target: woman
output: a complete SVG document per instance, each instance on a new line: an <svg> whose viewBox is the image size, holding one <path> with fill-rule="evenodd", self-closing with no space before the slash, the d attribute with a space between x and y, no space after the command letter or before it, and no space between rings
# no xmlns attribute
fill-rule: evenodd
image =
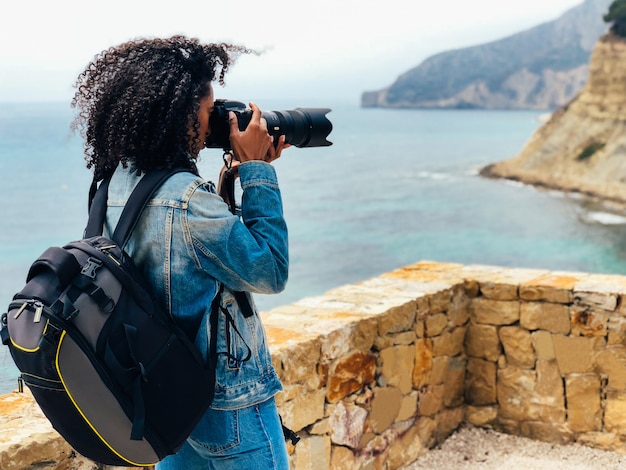
<svg viewBox="0 0 626 470"><path fill-rule="evenodd" d="M238 54L250 52L243 48L224 44L202 45L195 39L178 36L167 39L134 40L100 53L79 77L72 105L79 110L74 125L84 135L86 161L98 180L112 173L105 230L111 233L130 194L142 175L151 169L182 167L189 171L175 174L160 188L141 217L126 248L148 280L158 301L190 336L207 359L209 347L209 317L213 300L223 285L217 342L218 360L215 397L212 405L179 452L157 464L157 469L288 469L287 453L274 396L282 387L273 368L263 328L256 310L251 316L245 316L234 292L246 292L244 298L254 306L249 292L278 293L285 287L288 270L287 228L282 214L282 201L274 169L270 164L287 146L282 136L274 146L258 107L251 103L252 120L244 131L239 131L235 114L229 115L231 143L242 188L241 219L231 213L212 185L198 176L196 161L211 131L209 121L214 101L212 81L223 83L224 75Z"/></svg>

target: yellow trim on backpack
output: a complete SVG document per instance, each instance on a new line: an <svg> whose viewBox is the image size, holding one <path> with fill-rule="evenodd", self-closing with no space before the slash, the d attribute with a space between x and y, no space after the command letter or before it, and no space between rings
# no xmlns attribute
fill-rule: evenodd
<svg viewBox="0 0 626 470"><path fill-rule="evenodd" d="M73 397L70 393L65 383L59 367L59 359L60 349L67 331L63 331L59 341L55 361L56 369L68 396L84 420L99 438L113 453L126 462L137 467L146 467L155 465L156 462L144 464L134 462L126 458L119 453L105 440L88 419L78 405Z"/></svg>
<svg viewBox="0 0 626 470"><path fill-rule="evenodd" d="M25 348L21 346L14 341L12 337L10 339L12 345L17 349L24 352L29 353L34 353L40 350L39 344L36 348L32 349ZM41 335L43 337L48 329L49 321L47 320L43 331Z"/></svg>

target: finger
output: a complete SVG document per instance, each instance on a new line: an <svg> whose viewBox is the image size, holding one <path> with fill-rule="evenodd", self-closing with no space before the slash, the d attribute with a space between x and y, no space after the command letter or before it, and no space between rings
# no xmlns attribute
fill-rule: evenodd
<svg viewBox="0 0 626 470"><path fill-rule="evenodd" d="M277 158L276 154L277 154L276 148L273 144L273 138L272 136L272 141L270 146L265 157L265 161L269 163L273 161L273 160Z"/></svg>
<svg viewBox="0 0 626 470"><path fill-rule="evenodd" d="M290 147L292 145L286 143L286 137L285 135L281 135L278 142L277 149L277 154L280 155L282 151L283 150Z"/></svg>
<svg viewBox="0 0 626 470"><path fill-rule="evenodd" d="M229 122L231 135L235 132L239 132L238 121L238 119L236 115L233 111L229 111Z"/></svg>
<svg viewBox="0 0 626 470"><path fill-rule="evenodd" d="M261 118L260 121L260 128L265 131L267 132L268 129L267 122L264 118Z"/></svg>
<svg viewBox="0 0 626 470"><path fill-rule="evenodd" d="M251 121L249 122L253 122L260 123L261 117L261 111L258 106L255 103L251 102L248 104L253 112L252 114Z"/></svg>

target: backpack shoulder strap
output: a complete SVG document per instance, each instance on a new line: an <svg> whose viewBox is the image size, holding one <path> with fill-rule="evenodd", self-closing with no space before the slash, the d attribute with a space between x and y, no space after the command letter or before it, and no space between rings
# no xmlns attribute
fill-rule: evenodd
<svg viewBox="0 0 626 470"><path fill-rule="evenodd" d="M123 210L111 239L121 247L124 247L130 237L132 231L136 225L140 216L149 200L151 199L161 185L169 178L176 173L188 171L189 170L178 168L168 170L154 170L147 173L141 179L131 194Z"/></svg>
<svg viewBox="0 0 626 470"><path fill-rule="evenodd" d="M99 187L98 187L95 177L90 188L88 204L89 214L87 225L84 232L84 238L90 238L98 235L102 235L107 206L108 188L111 176L104 178Z"/></svg>
<svg viewBox="0 0 626 470"><path fill-rule="evenodd" d="M131 194L123 210L111 239L123 248L130 237L131 233L146 205L158 189L168 178L177 173L189 171L182 168L166 170L154 170L147 173L141 179ZM104 179L96 192L90 205L89 218L85 232L86 238L102 234L106 212L110 177Z"/></svg>

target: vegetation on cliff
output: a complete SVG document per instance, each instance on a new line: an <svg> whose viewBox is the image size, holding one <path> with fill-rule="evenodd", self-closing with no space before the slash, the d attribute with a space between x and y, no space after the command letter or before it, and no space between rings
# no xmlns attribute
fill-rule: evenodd
<svg viewBox="0 0 626 470"><path fill-rule="evenodd" d="M620 37L626 37L626 0L616 0L610 5L608 13L604 17L604 22L613 22L610 31L614 34Z"/></svg>

